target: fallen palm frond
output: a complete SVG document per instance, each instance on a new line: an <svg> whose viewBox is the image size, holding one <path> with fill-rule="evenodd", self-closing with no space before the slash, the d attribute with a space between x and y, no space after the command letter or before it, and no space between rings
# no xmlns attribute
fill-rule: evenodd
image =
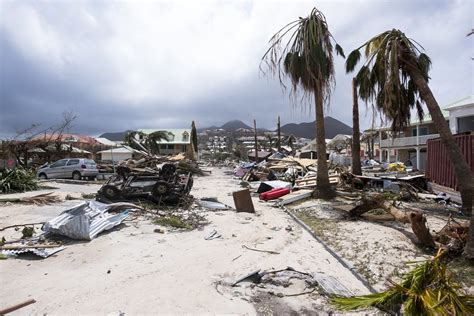
<svg viewBox="0 0 474 316"><path fill-rule="evenodd" d="M391 282L392 286L386 291L369 295L348 297L334 297L329 301L334 305L340 309L345 311L375 307L383 311L393 314L399 314L402 307L405 315L472 315L474 312L474 297L470 295L465 295L460 286L453 281L451 275L446 269L446 264L442 261L443 251L439 251L437 256L430 260L425 262L406 274L400 284Z"/></svg>
<svg viewBox="0 0 474 316"><path fill-rule="evenodd" d="M0 203L20 203L27 204L44 205L56 203L61 202L61 199L56 195L51 195L54 193L50 192L29 197L12 198L8 198L0 199Z"/></svg>
<svg viewBox="0 0 474 316"><path fill-rule="evenodd" d="M16 168L14 169L6 169L0 171L0 192L5 193L9 193L30 191L38 189L38 184L35 172L31 170L28 170L20 168Z"/></svg>

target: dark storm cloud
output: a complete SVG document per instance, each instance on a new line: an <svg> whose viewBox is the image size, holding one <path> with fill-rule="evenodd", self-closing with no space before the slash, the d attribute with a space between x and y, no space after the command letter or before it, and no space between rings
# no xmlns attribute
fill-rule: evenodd
<svg viewBox="0 0 474 316"><path fill-rule="evenodd" d="M126 3L101 3L81 1L70 3L46 2L5 2L0 3L0 107L0 134L10 133L36 122L46 126L59 122L64 111L72 110L78 115L73 132L93 134L139 128L187 127L193 119L201 127L220 124L232 119L240 119L250 125L254 117L260 127L274 128L278 114L284 123L314 120L314 112L304 104L291 105L287 94L283 94L276 78L268 77L259 72L259 63L271 35L287 22L310 11L313 2L291 2L274 4L264 1L236 3L212 1L182 3L141 1ZM431 86L441 106L472 93L472 39L464 36L471 28L472 3L468 1L340 1L324 1L317 4L326 15L333 34L348 54L350 50L380 32L395 27L403 30L423 44L433 61ZM351 125L351 76L344 73L344 60L336 58L336 85L327 114ZM370 126L371 114L361 107L363 127Z"/></svg>

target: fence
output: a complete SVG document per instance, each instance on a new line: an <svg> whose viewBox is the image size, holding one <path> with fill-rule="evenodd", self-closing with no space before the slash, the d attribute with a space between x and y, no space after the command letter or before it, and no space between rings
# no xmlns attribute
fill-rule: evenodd
<svg viewBox="0 0 474 316"><path fill-rule="evenodd" d="M439 137L438 139L432 139L427 141L427 160L426 177L431 181L440 185L457 190L457 183L453 167L450 161L446 150ZM474 172L474 135L470 134L462 134L454 136L456 142L460 148L461 151L471 169L471 173Z"/></svg>

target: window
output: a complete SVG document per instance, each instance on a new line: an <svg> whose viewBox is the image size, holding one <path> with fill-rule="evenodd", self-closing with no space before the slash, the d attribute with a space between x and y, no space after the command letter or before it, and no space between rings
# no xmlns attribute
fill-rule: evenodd
<svg viewBox="0 0 474 316"><path fill-rule="evenodd" d="M187 132L183 132L182 136L183 134L183 141L187 141L189 138L189 134Z"/></svg>
<svg viewBox="0 0 474 316"><path fill-rule="evenodd" d="M74 165L80 164L79 163L79 159L71 159L67 162L67 166Z"/></svg>
<svg viewBox="0 0 474 316"><path fill-rule="evenodd" d="M67 161L67 159L65 159L57 161L50 166L51 168L62 167L66 165Z"/></svg>
<svg viewBox="0 0 474 316"><path fill-rule="evenodd" d="M428 135L428 128L426 127L419 127L418 130L419 130L420 136L427 135ZM416 127L412 129L412 136L417 136L417 129Z"/></svg>
<svg viewBox="0 0 474 316"><path fill-rule="evenodd" d="M474 130L474 116L469 116L465 117L461 117L457 118L457 132L460 133L469 132Z"/></svg>

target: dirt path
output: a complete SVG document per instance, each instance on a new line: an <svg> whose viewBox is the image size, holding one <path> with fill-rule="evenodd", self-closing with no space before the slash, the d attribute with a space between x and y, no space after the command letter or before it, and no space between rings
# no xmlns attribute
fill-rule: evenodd
<svg viewBox="0 0 474 316"><path fill-rule="evenodd" d="M202 231L154 233L157 226L144 219L138 222L129 222L112 231L100 235L92 242L78 242L53 256L42 260L10 259L0 261L1 288L0 293L0 307L8 306L30 298L36 299L37 303L23 308L19 314L104 314L122 312L126 314L186 313L251 314L283 313L313 311L318 310L325 311L329 308L323 299L315 295L309 299L308 295L289 297L257 297L258 287L253 287L248 284L233 288L215 284L229 282L255 270L283 269L289 266L301 271L322 273L335 277L355 294L369 293L364 285L360 282L305 231L281 210L259 202L254 198L257 214L236 213L232 211L207 212L209 223ZM238 181L225 174L223 169L212 169L212 176L196 178L192 194L196 197L214 197L229 205L233 205L232 192L240 189ZM31 206L0 206L0 226L47 220L78 201L67 201L62 204L41 207ZM209 241L203 238L215 228L223 237ZM241 245L278 252L278 255L246 250ZM296 284L283 291L298 293L304 291L304 284ZM88 193L97 189L93 186L77 186L73 190ZM7 239L18 236L19 232L9 231L4 233Z"/></svg>

